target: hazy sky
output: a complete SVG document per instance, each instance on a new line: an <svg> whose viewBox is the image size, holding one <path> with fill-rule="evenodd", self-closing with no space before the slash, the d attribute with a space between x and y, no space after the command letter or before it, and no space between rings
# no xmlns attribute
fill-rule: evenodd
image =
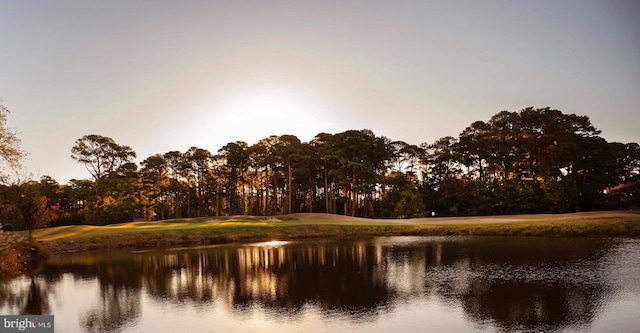
<svg viewBox="0 0 640 333"><path fill-rule="evenodd" d="M136 150L140 161L153 154L197 146L214 152L230 141L242 140L250 144L270 135L293 134L307 142L320 132L336 133L349 129L372 129L374 133L413 144L430 143L446 135L456 136L475 120L486 120L501 110L517 111L529 106L546 107L588 116L608 141L640 142L640 1L558 1L326 1L74 1L0 0L0 97L11 112L8 124L19 132L24 148L30 155L24 165L34 178L49 174L63 184L72 178L89 178L88 172L69 157L75 140L86 134L102 134Z"/></svg>

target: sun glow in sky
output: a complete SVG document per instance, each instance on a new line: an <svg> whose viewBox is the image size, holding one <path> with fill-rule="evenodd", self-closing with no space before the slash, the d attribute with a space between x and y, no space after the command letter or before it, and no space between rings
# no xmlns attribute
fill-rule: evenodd
<svg viewBox="0 0 640 333"><path fill-rule="evenodd" d="M50 175L63 184L72 178L89 178L87 171L68 156L75 140L90 133L107 136L136 150L139 162L150 155L197 146L214 152L229 142L243 140L250 145L270 135L292 134L307 142L320 132L335 133L350 129L371 129L375 134L414 144L431 143L444 136L456 136L477 119L485 121L501 110L517 111L527 107L547 107L588 116L608 141L640 142L640 42L640 4L635 0L497 1L278 1L173 1L157 0L88 2L39 0L27 1L0 0L0 99L12 111L7 123L18 131L28 155L23 173L35 177Z"/></svg>
<svg viewBox="0 0 640 333"><path fill-rule="evenodd" d="M332 128L329 116L332 107L318 98L294 85L281 84L277 82L253 82L226 89L214 95L204 103L195 107L194 112L211 125L209 139L214 140L218 138L232 138L245 141L251 144L276 133L285 134L292 130L301 134L300 139L306 141L313 139L319 128Z"/></svg>

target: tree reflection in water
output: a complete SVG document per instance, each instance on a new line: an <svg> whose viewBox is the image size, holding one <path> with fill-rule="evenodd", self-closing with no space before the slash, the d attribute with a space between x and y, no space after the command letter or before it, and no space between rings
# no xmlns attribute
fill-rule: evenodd
<svg viewBox="0 0 640 333"><path fill-rule="evenodd" d="M336 244L328 246L322 242L310 246L299 244L282 247L228 247L185 251L164 255L150 255L143 257L139 267L149 292L159 300L192 301L201 303L219 299L238 312L256 305L284 314L293 315L299 312L305 304L312 303L324 309L341 310L359 309L359 316L368 311L375 311L387 305L393 293L383 280L374 281L373 251L366 251L365 243L353 246L343 246Z"/></svg>
<svg viewBox="0 0 640 333"><path fill-rule="evenodd" d="M119 264L115 265L109 264L99 264L94 267L99 283L100 296L95 307L91 309L81 317L81 325L86 332L120 332L130 323L134 322L139 316L141 312L140 290L143 286L135 261L130 261L124 260Z"/></svg>
<svg viewBox="0 0 640 333"><path fill-rule="evenodd" d="M471 319L480 325L492 324L505 331L523 330L528 331L552 331L570 327L578 330L593 320L604 300L608 300L615 291L608 281L610 274L600 259L613 244L611 240L598 239L544 238L469 238L463 241L436 243L426 247L425 258L433 258L426 268L427 274L426 289L433 289L446 300L459 303Z"/></svg>
<svg viewBox="0 0 640 333"><path fill-rule="evenodd" d="M5 311L0 312L0 314L25 315L37 315L48 314L50 310L50 306L49 299L54 295L53 286L46 281L42 281L32 276L23 276L14 280L0 280L0 309L5 308Z"/></svg>
<svg viewBox="0 0 640 333"><path fill-rule="evenodd" d="M72 274L75 279L96 279L99 284L99 300L81 316L81 325L87 332L118 332L133 324L141 314L141 290L156 303L194 304L205 306L214 302L221 302L232 312L242 317L257 306L278 315L296 318L303 316L305 307L311 306L327 317L339 316L357 321L374 321L380 313L393 312L397 304L405 304L415 299L434 296L450 305L464 310L469 320L483 327L495 327L504 331L574 328L578 329L590 323L603 303L615 290L607 278L607 270L597 264L617 243L607 239L452 237L384 237L366 240L344 240L290 243L279 246L247 245L143 252L77 255L51 260L41 273L42 278L35 280L26 290L17 290L0 283L0 309L20 308L32 313L49 311L46 293L62 274ZM40 280L49 281L44 288L38 284ZM414 311L429 311L419 308Z"/></svg>

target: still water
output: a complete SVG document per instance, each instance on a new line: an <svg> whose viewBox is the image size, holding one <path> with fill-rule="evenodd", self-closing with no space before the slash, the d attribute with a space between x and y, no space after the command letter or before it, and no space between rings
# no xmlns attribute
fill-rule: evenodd
<svg viewBox="0 0 640 333"><path fill-rule="evenodd" d="M290 242L275 242L164 250L76 254L52 259L36 272L0 282L0 314L54 314L56 332L423 332L427 331L450 332L551 332L625 332L640 331L640 239L614 238L421 237L382 237L366 239Z"/></svg>

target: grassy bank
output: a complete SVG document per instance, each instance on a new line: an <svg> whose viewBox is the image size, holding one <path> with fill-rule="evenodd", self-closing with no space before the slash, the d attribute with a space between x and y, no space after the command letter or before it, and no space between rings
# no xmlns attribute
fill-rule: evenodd
<svg viewBox="0 0 640 333"><path fill-rule="evenodd" d="M67 226L43 229L34 232L34 238L55 254L59 253L102 249L139 248L212 244L237 242L366 236L397 235L507 235L532 236L640 236L640 212L593 212L584 213L549 215L524 215L456 218L438 218L377 220L325 214L293 214L275 217L236 216L227 218L212 218L180 219L152 222L133 222L107 226Z"/></svg>

